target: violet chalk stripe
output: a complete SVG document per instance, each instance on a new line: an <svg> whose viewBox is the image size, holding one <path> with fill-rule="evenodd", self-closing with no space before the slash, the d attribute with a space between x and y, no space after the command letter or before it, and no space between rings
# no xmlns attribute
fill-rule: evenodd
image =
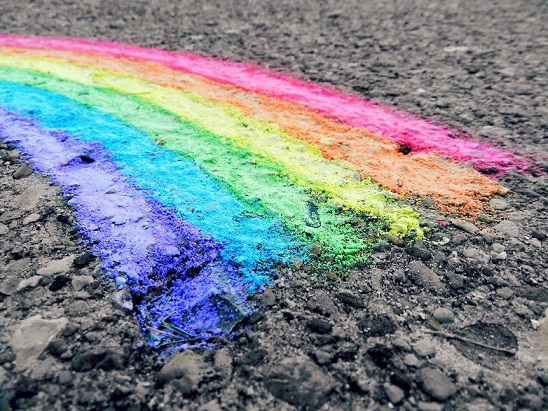
<svg viewBox="0 0 548 411"><path fill-rule="evenodd" d="M97 144L79 142L62 132L42 130L35 121L4 110L0 110L0 138L9 143L15 143L32 159L35 170L48 175L63 188L65 193L74 197L69 201L75 208L78 225L101 257L105 268L115 277L122 292L127 289L142 302L137 309L143 330L152 337L153 343L162 340L166 334L153 332L167 323L197 338L212 334L226 334L251 311L245 300L244 283L234 268L220 259L222 244L200 234L198 230L148 198L127 182L110 160L108 154ZM131 298L122 301L128 309L132 305Z"/></svg>

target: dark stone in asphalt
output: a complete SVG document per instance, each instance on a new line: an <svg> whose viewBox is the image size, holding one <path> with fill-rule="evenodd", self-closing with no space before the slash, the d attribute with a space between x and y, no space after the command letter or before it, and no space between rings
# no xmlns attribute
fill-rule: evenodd
<svg viewBox="0 0 548 411"><path fill-rule="evenodd" d="M13 176L14 179L21 179L30 176L33 172L31 168L26 164L21 164L14 173Z"/></svg>
<svg viewBox="0 0 548 411"><path fill-rule="evenodd" d="M58 275L60 276L56 276L49 288L49 290L54 292L59 290L62 288L71 281L71 277L64 275Z"/></svg>
<svg viewBox="0 0 548 411"><path fill-rule="evenodd" d="M320 318L315 318L313 319L308 321L307 324L308 328L314 332L320 334L327 334L331 332L333 328L333 325L329 322Z"/></svg>
<svg viewBox="0 0 548 411"><path fill-rule="evenodd" d="M72 361L72 366L75 371L82 372L88 371L94 369L101 369L107 371L116 369L120 370L124 368L124 364L125 356L120 349L102 348L84 352L75 356Z"/></svg>
<svg viewBox="0 0 548 411"><path fill-rule="evenodd" d="M393 333L396 331L397 327L393 320L388 317L384 315L367 315L362 318L358 324L359 329L364 332L367 337L378 337Z"/></svg>
<svg viewBox="0 0 548 411"><path fill-rule="evenodd" d="M314 341L314 345L319 346L323 346L335 344L337 342L336 338L330 335L319 335L312 341Z"/></svg>
<svg viewBox="0 0 548 411"><path fill-rule="evenodd" d="M14 395L19 398L30 398L34 396L40 392L40 388L39 384L35 381L23 375L17 382L14 391ZM5 409L11 409L11 407Z"/></svg>
<svg viewBox="0 0 548 411"><path fill-rule="evenodd" d="M436 293L440 293L444 291L444 286L439 277L433 270L429 268L423 263L419 261L413 261L409 263L409 273L412 280L418 285L428 290L432 291Z"/></svg>
<svg viewBox="0 0 548 411"><path fill-rule="evenodd" d="M282 312L283 317L288 321L292 321L295 317L295 316L292 312L288 311L283 311L285 312Z"/></svg>
<svg viewBox="0 0 548 411"><path fill-rule="evenodd" d="M390 363L393 354L391 349L385 346L377 344L369 349L368 348L367 353L375 365L383 369L387 368Z"/></svg>
<svg viewBox="0 0 548 411"><path fill-rule="evenodd" d="M390 378L390 382L395 385L407 392L411 389L413 381L410 375L407 374L402 371L395 369L391 372Z"/></svg>
<svg viewBox="0 0 548 411"><path fill-rule="evenodd" d="M307 357L300 356L298 357L290 357L282 360L272 368L265 381L265 387L276 397L300 409L316 410L322 407L336 387L335 380L325 372Z"/></svg>
<svg viewBox="0 0 548 411"><path fill-rule="evenodd" d="M68 346L65 340L60 338L55 338L49 343L47 348L51 354L55 356L59 356L61 355L67 350Z"/></svg>
<svg viewBox="0 0 548 411"><path fill-rule="evenodd" d="M432 257L432 253L428 249L423 241L416 241L414 245L413 246L408 248L407 251L410 254L424 261L428 260Z"/></svg>
<svg viewBox="0 0 548 411"><path fill-rule="evenodd" d="M252 350L247 352L238 362L238 363L242 365L255 366L259 365L267 356L268 354L267 350L263 349L255 349L257 350Z"/></svg>
<svg viewBox="0 0 548 411"><path fill-rule="evenodd" d="M76 257L73 264L78 268L82 268L85 267L90 264L91 260L92 262L94 258L93 253L87 252Z"/></svg>
<svg viewBox="0 0 548 411"><path fill-rule="evenodd" d="M65 215L58 215L56 218L57 221L66 224L69 220L69 216Z"/></svg>
<svg viewBox="0 0 548 411"><path fill-rule="evenodd" d="M533 301L544 302L544 303L548 302L548 291L546 288L542 287L522 286L524 287L518 287L514 289L515 293L519 296Z"/></svg>
<svg viewBox="0 0 548 411"><path fill-rule="evenodd" d="M344 304L354 308L364 308L365 304L362 297L356 295L350 292L344 291L343 291L336 294L336 298Z"/></svg>

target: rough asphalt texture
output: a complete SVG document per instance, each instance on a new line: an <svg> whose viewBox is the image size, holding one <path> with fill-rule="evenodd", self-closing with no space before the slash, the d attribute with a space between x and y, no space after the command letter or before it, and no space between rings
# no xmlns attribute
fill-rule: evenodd
<svg viewBox="0 0 548 411"><path fill-rule="evenodd" d="M235 341L219 341L209 350L191 350L171 358L158 358L147 348L131 315L116 307L114 286L103 278L97 262L90 259L71 223L71 211L57 189L40 176L32 175L12 147L0 146L0 409L112 409L289 410L293 409L358 410L368 409L441 410L542 410L548 403L548 321L547 187L546 182L547 125L548 7L543 1L331 1L211 1L6 1L0 2L0 33L52 35L104 39L250 62L317 82L324 82L442 123L532 157L538 167L523 175L511 174L501 180L510 193L491 202L497 213L481 216L474 226L457 221L445 227L436 226L429 240L413 245L380 243L370 264L349 273L314 272L297 263L291 277L281 278L256 302L261 308ZM426 215L436 217L427 202L419 203Z"/></svg>

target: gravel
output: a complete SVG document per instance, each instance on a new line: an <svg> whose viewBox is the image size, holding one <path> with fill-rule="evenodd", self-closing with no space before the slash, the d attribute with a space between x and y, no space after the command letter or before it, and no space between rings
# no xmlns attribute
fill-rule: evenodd
<svg viewBox="0 0 548 411"><path fill-rule="evenodd" d="M319 409L327 400L332 391L336 388L336 384L333 378L326 374L315 364L307 357L291 357L283 360L273 367L266 381L266 388L275 396L297 407L307 407L312 410Z"/></svg>
<svg viewBox="0 0 548 411"><path fill-rule="evenodd" d="M440 293L444 291L445 287L436 272L428 267L423 263L419 261L412 261L409 265L409 274L413 281L422 287L428 290L432 291L436 293Z"/></svg>
<svg viewBox="0 0 548 411"><path fill-rule="evenodd" d="M440 401L445 401L457 392L457 387L448 377L438 370L431 368L424 368L419 371L418 377L421 381L423 390L434 399Z"/></svg>
<svg viewBox="0 0 548 411"><path fill-rule="evenodd" d="M395 403L400 408L438 411L444 409L539 409L548 401L545 390L546 371L538 356L539 337L545 331L548 303L546 145L548 87L545 80L548 10L545 2L522 0L489 2L424 0L381 2L351 0L346 2L288 1L261 3L239 0L197 2L158 0L124 1L5 1L0 7L1 32L98 38L249 62L318 83L328 84L446 125L529 157L537 165L529 173L510 173L499 180L509 192L490 200L491 209L479 218L437 214L428 201L405 199L427 217L430 232L421 244L387 236L375 249L372 264L320 273L301 261L278 273L278 285L250 300L258 310L239 327L231 341L219 339L202 343L181 354L159 356L150 348L134 316L139 315L128 295L118 295L114 279L108 279L75 228L72 208L51 181L33 173L24 155L0 141L0 405L18 409L39 410L62 409L202 409L384 409ZM433 326L447 334L464 335L484 345L520 351L517 356L427 333ZM329 326L309 327L315 321Z"/></svg>
<svg viewBox="0 0 548 411"><path fill-rule="evenodd" d="M433 313L433 317L440 323L450 323L454 322L455 318L453 311L447 308L443 307L438 307Z"/></svg>
<svg viewBox="0 0 548 411"><path fill-rule="evenodd" d="M68 322L66 318L62 318L49 320L36 316L28 318L21 322L19 328L15 331L11 340L11 347L16 357L17 367L24 370L32 364L44 350L53 339Z"/></svg>

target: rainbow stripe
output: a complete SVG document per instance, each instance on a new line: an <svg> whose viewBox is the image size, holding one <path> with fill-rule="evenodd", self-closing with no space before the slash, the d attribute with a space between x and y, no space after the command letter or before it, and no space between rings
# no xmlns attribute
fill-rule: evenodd
<svg viewBox="0 0 548 411"><path fill-rule="evenodd" d="M17 143L33 158L33 167L41 172L50 174L56 182L65 188L65 193L71 196L70 204L74 205L79 226L88 236L90 242L100 243L100 253L106 267L118 284L128 284L134 297L144 300L139 307L139 315L145 332L161 328L164 319L169 318L172 325L185 327L189 334L198 335L204 331L221 332L241 321L249 311L245 298L245 283L242 277L234 274L234 268L220 259L220 254L226 251L219 242L204 236L196 229L159 203L140 192L131 185L113 162L114 158L97 143L73 138L69 134L55 130L46 130L34 120L0 109L0 136L8 142ZM89 120L115 131L123 125L88 110ZM19 86L22 98L39 99L40 95L25 87ZM69 109L61 97L45 96L51 99L50 103ZM129 295L121 295L121 303L131 309L132 303ZM219 315L220 310L225 310L222 319ZM34 105L32 110L41 109L38 105ZM74 117L75 123L83 119ZM123 161L123 153L117 160Z"/></svg>
<svg viewBox="0 0 548 411"><path fill-rule="evenodd" d="M364 260L373 241L383 231L400 236L422 237L418 213L396 201L402 195L430 196L442 211L471 216L483 209L489 196L505 191L496 181L479 173L476 169L504 172L524 166L511 154L469 139L454 138L453 132L404 113L395 112L383 106L249 66L193 56L108 43L68 39L0 36L0 130L4 139L16 142L33 158L36 169L49 174L75 196L74 203L82 229L95 244L107 267L139 299L143 326L156 329L169 319L171 326L191 330L193 335L203 332L226 332L249 311L243 294L268 282L275 268L294 259L307 259L308 244L321 251L320 262L347 266ZM92 207L88 199L103 195L112 185L126 201L122 206ZM141 220L135 221L135 215L148 216L147 227L157 227L136 246L134 239L143 236ZM96 184L82 174L92 169L99 174L99 164L117 177L95 174ZM94 160L94 167L81 165L82 152ZM155 299L150 296L155 286L165 289ZM399 146L404 144L412 152L405 156ZM189 298L191 288L203 298ZM162 231L171 242L163 244ZM112 224L97 224L108 219Z"/></svg>

